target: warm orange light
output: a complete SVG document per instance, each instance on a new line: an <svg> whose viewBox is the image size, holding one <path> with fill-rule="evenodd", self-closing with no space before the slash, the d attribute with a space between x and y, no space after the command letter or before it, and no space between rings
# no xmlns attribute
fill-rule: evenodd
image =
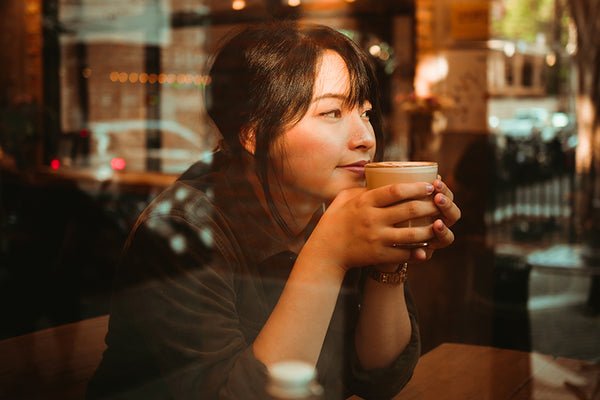
<svg viewBox="0 0 600 400"><path fill-rule="evenodd" d="M137 82L138 78L138 74L134 72L135 73L130 73L129 76L129 81L133 83Z"/></svg>
<svg viewBox="0 0 600 400"><path fill-rule="evenodd" d="M152 84L156 83L158 79L157 75L153 73L148 76L148 81Z"/></svg>
<svg viewBox="0 0 600 400"><path fill-rule="evenodd" d="M301 4L301 0L288 0L288 5L292 7L295 7L300 5Z"/></svg>
<svg viewBox="0 0 600 400"><path fill-rule="evenodd" d="M119 73L119 81L123 83L127 81L128 79L128 74L124 72L120 72L122 73Z"/></svg>
<svg viewBox="0 0 600 400"><path fill-rule="evenodd" d="M109 76L111 81L116 82L119 78L119 73L115 71L112 71Z"/></svg>
<svg viewBox="0 0 600 400"><path fill-rule="evenodd" d="M158 75L158 81L160 84L164 84L165 83L167 79L167 75L163 73L162 73Z"/></svg>
<svg viewBox="0 0 600 400"><path fill-rule="evenodd" d="M576 171L581 172L589 172L592 165L594 144L591 137L591 133L593 129L591 122L595 113L593 104L589 96L579 96L577 100L577 120L579 129L579 133L577 137L577 146L575 159Z"/></svg>
<svg viewBox="0 0 600 400"><path fill-rule="evenodd" d="M244 0L234 0L232 3L232 9L237 10L241 10L245 8L246 6L246 4Z"/></svg>
<svg viewBox="0 0 600 400"><path fill-rule="evenodd" d="M434 84L443 80L447 77L449 68L447 59L442 56L437 56L429 55L424 57L417 63L414 81L415 94L420 97L427 97L432 95L431 89Z"/></svg>
<svg viewBox="0 0 600 400"><path fill-rule="evenodd" d="M183 74L178 74L176 80L177 78L177 83L182 84L186 83L185 82L185 75Z"/></svg>
<svg viewBox="0 0 600 400"><path fill-rule="evenodd" d="M148 81L149 77L147 73L141 73L139 77L139 81L142 83L144 83Z"/></svg>

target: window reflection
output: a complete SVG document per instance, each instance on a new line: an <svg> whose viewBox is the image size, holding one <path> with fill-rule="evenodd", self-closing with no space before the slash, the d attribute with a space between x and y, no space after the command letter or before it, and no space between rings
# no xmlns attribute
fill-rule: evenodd
<svg viewBox="0 0 600 400"><path fill-rule="evenodd" d="M204 91L210 87L209 58L221 38L233 27L271 18L292 18L329 24L351 36L372 55L383 88L387 159L427 158L439 161L441 174L450 182L464 214L453 247L443 251L410 275L421 317L424 352L449 341L492 345L595 361L600 360L598 277L597 245L589 243L598 224L598 172L582 173L581 165L597 166L597 128L587 136L579 134L581 117L597 116L597 104L577 103L576 25L563 0L540 2L540 9L523 10L512 1L479 2L471 8L461 2L334 0L270 1L148 0L144 1L8 0L2 17L0 82L4 89L0 105L0 291L6 322L0 330L1 339L107 313L114 265L127 235L141 211L165 187L197 160L209 161L218 140L213 124L202 111L209 100ZM169 243L176 252L187 247L184 238L174 234ZM527 11L532 13L523 32L515 29ZM467 19L488 12L483 34L480 19ZM201 239L209 246L213 238L203 233Z"/></svg>

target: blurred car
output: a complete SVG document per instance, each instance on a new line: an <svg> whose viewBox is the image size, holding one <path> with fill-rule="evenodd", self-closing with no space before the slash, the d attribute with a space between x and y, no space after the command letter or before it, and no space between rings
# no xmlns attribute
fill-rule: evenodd
<svg viewBox="0 0 600 400"><path fill-rule="evenodd" d="M174 121L154 120L126 120L124 121L110 121L91 123L87 127L89 138L89 150L88 154L78 159L73 167L83 167L94 170L99 177L109 175L117 171L128 171L143 172L148 170L148 161L157 166L157 171L168 174L177 174L184 171L195 162L206 158L210 152L202 135ZM147 136L149 131L160 131L160 148L147 148Z"/></svg>
<svg viewBox="0 0 600 400"><path fill-rule="evenodd" d="M573 124L570 116L561 112L552 112L542 107L532 107L530 108L522 108L517 110L513 118L498 120L497 117L494 121L501 135L515 139L539 139L543 142L548 142L553 140L561 133L568 129L571 129Z"/></svg>
<svg viewBox="0 0 600 400"><path fill-rule="evenodd" d="M538 107L533 108L519 109L515 112L514 118L504 119L499 122L499 129L501 134L517 139L525 139L534 137L542 132L542 130L550 125L550 112L544 108Z"/></svg>

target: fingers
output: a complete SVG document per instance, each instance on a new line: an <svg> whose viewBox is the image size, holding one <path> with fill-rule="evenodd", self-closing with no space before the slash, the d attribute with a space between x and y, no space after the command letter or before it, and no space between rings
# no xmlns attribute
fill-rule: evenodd
<svg viewBox="0 0 600 400"><path fill-rule="evenodd" d="M404 183L389 185L370 190L368 194L372 199L374 207L386 207L396 203L410 199L414 199L426 197L432 194L436 188L431 184L419 182L417 183Z"/></svg>
<svg viewBox="0 0 600 400"><path fill-rule="evenodd" d="M461 211L455 203L446 195L441 193L437 193L434 197L434 203L440 211L440 217L444 222L447 226L451 226L458 221L461 217Z"/></svg>
<svg viewBox="0 0 600 400"><path fill-rule="evenodd" d="M445 226L445 224L439 219L434 222L435 223L431 226L435 237L429 240L429 245L425 247L413 249L410 256L409 263L419 263L428 260L432 257L434 251L437 249L446 247L453 243L455 238L453 232Z"/></svg>
<svg viewBox="0 0 600 400"><path fill-rule="evenodd" d="M426 226L410 227L398 227L388 228L386 235L387 240L384 242L389 246L398 249L410 249L416 247L413 245L420 243L427 243L436 238L432 233L432 225L424 225Z"/></svg>
<svg viewBox="0 0 600 400"><path fill-rule="evenodd" d="M433 182L436 192L444 194L444 195L452 201L453 201L454 197L453 193L448 187L441 179L439 175L438 174L438 179L437 179Z"/></svg>
<svg viewBox="0 0 600 400"><path fill-rule="evenodd" d="M367 263L397 263L401 262L418 263L430 259L435 250L449 246L454 240L454 233L448 228L461 218L461 211L453 201L454 197L452 192L441 179L436 179L432 185L423 182L394 184L374 189L358 188L342 191L330 205L321 222L336 221L324 225L333 226L348 225L348 221L352 222L352 229L342 229L347 235L339 235L340 229L335 229L333 237L339 237L339 241L346 244L339 246L340 252L329 252L338 254L343 264L349 267L361 266ZM410 220L415 222L422 218L429 219L425 226L401 227L402 223ZM412 248L393 246L427 241L430 246L422 248ZM430 217L437 218L432 225ZM332 238L330 232L324 236Z"/></svg>
<svg viewBox="0 0 600 400"><path fill-rule="evenodd" d="M381 252L382 258L385 262L399 262L420 263L431 258L435 250L446 247L453 243L455 239L454 233L447 227L441 219L438 219L431 225L421 227L401 228L391 228L386 235L388 239L383 241L384 246ZM427 242L428 246L412 248L403 246L403 244L419 243L420 242ZM399 244L399 246L394 246L394 244Z"/></svg>
<svg viewBox="0 0 600 400"><path fill-rule="evenodd" d="M435 249L446 247L453 243L455 238L454 233L446 226L442 220L439 219L433 222L432 228L435 238L431 242L430 248Z"/></svg>
<svg viewBox="0 0 600 400"><path fill-rule="evenodd" d="M387 225L400 227L403 226L416 226L429 225L434 218L438 218L440 214L440 210L434 203L431 198L423 198L425 199L412 200L403 202L377 210L377 214L382 222ZM413 221L413 223L409 223L409 221Z"/></svg>
<svg viewBox="0 0 600 400"><path fill-rule="evenodd" d="M417 248L412 251L410 260L407 262L412 263L419 263L427 260L431 258L432 255L434 250L428 247L424 247L420 248Z"/></svg>
<svg viewBox="0 0 600 400"><path fill-rule="evenodd" d="M433 184L435 188L436 193L434 197L434 202L440 212L440 217L447 226L451 226L461 218L461 212L457 205L453 202L454 198L454 194L442 180L438 175L438 179L435 180Z"/></svg>

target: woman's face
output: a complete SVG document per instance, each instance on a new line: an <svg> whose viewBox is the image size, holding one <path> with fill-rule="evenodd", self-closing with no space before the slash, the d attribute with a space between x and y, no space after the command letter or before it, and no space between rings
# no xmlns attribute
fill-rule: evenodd
<svg viewBox="0 0 600 400"><path fill-rule="evenodd" d="M306 114L297 124L287 131L275 142L273 158L277 165L282 165L282 170L278 171L280 183L287 195L307 195L328 201L332 200L342 189L364 186L364 165L374 157L376 143L374 132L369 119L371 104L367 102L360 105L344 106L344 101L347 97L350 89L349 74L344 61L338 54L332 51L326 51L317 72L312 101Z"/></svg>

